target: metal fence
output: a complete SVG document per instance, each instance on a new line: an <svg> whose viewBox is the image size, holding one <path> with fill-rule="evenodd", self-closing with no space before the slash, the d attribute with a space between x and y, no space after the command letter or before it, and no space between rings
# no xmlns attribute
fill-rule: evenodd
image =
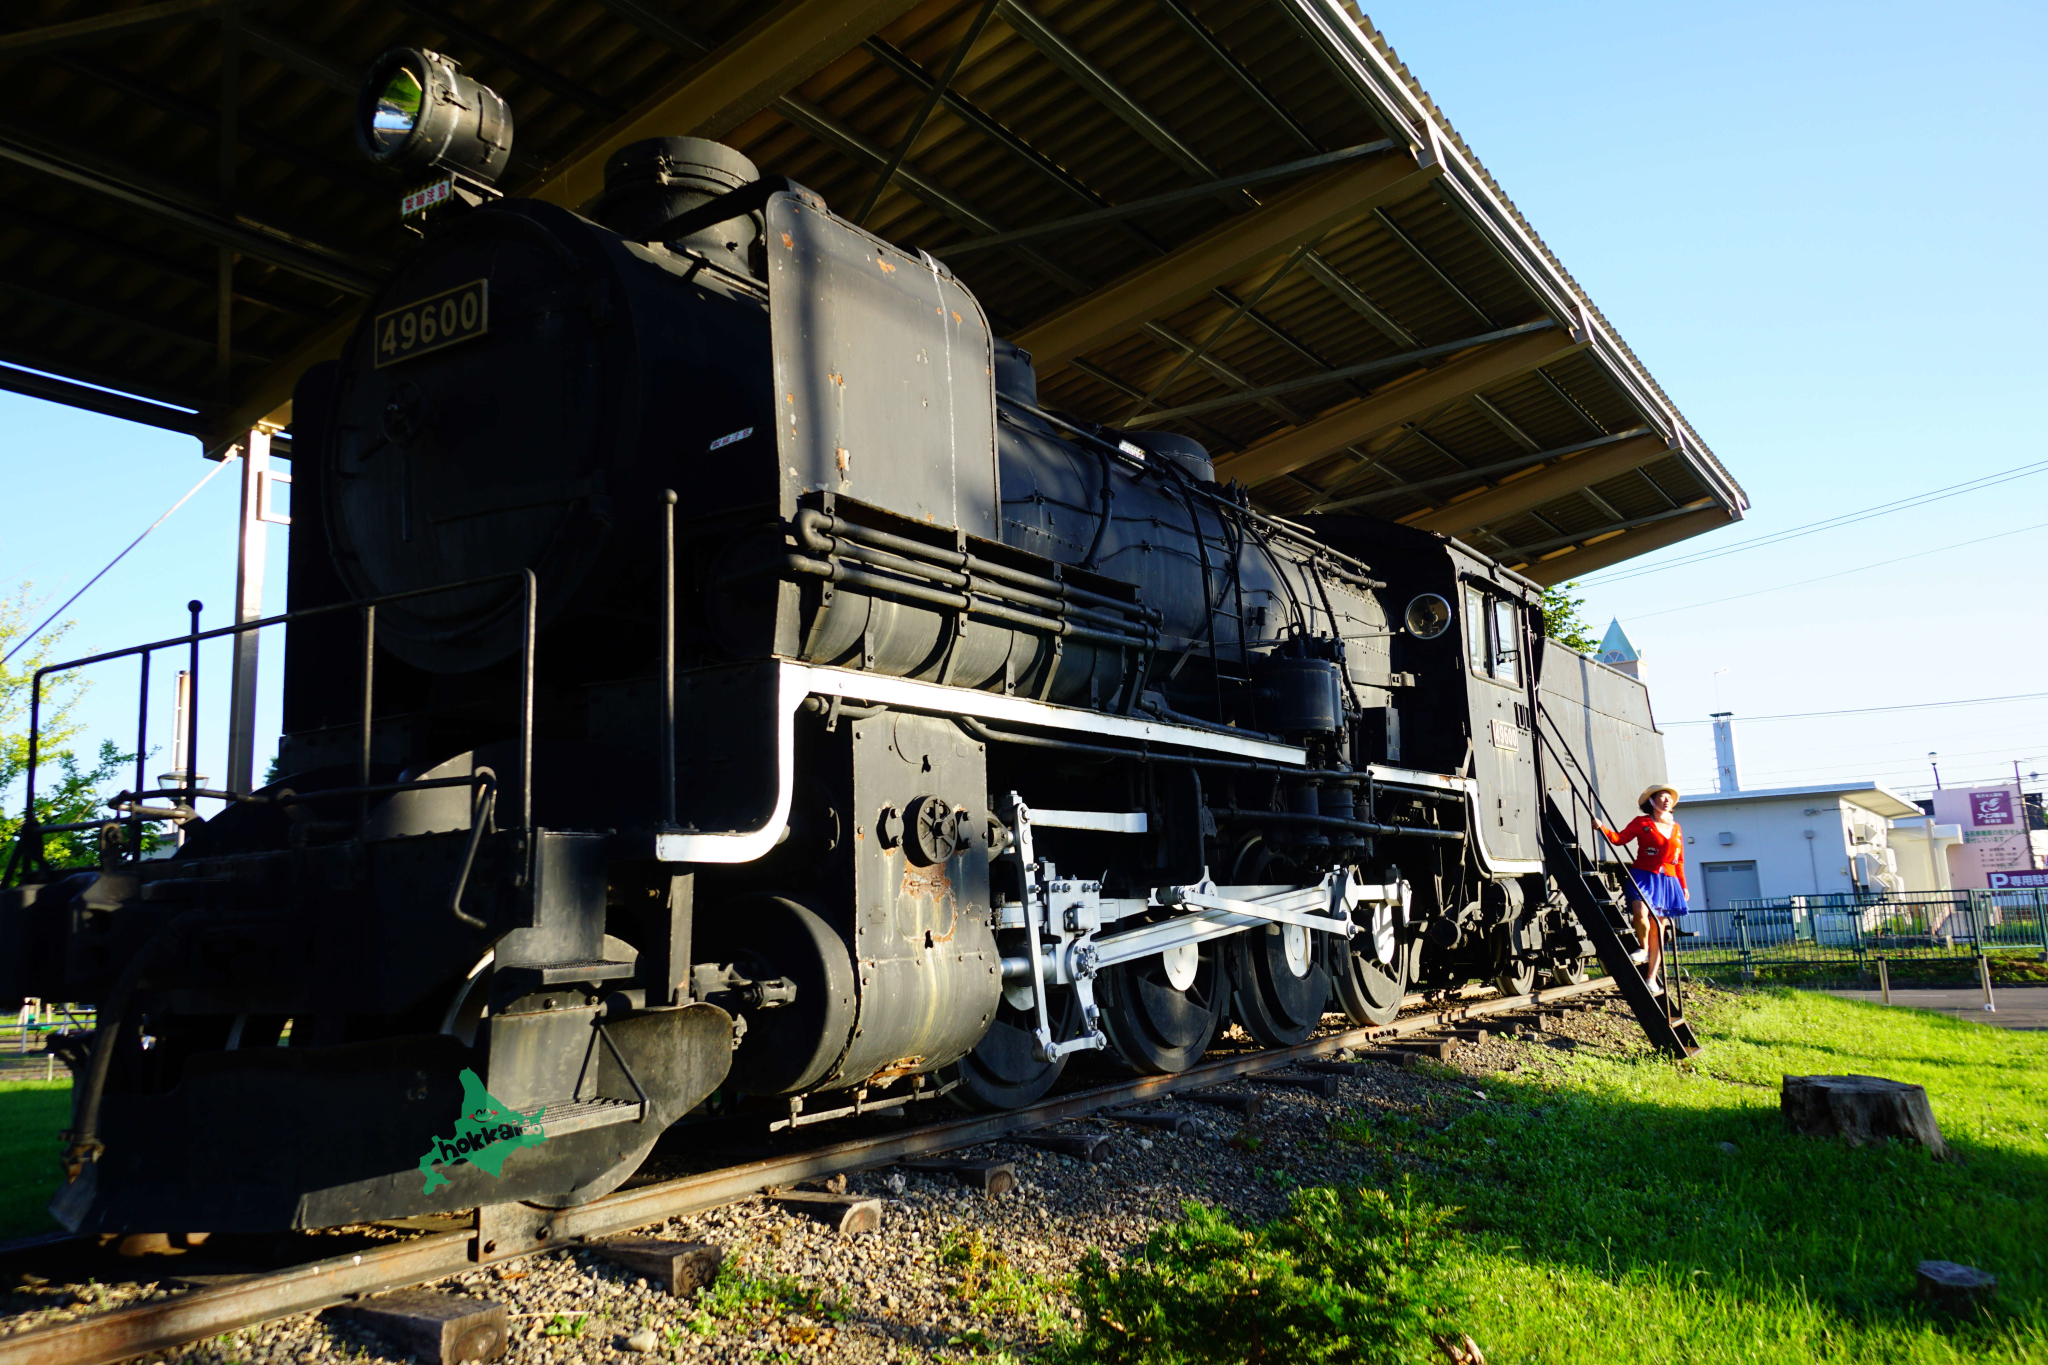
<svg viewBox="0 0 2048 1365"><path fill-rule="evenodd" d="M1777 968L1837 967L1860 972L1878 956L1895 963L1959 964L1986 955L2048 959L2048 894L2038 890L2012 891L1960 890L1948 892L1834 894L1737 901L1726 909L1694 911L1677 922L1681 932L1674 948L1679 962L1697 971L1713 973L1735 969L1747 976Z"/></svg>

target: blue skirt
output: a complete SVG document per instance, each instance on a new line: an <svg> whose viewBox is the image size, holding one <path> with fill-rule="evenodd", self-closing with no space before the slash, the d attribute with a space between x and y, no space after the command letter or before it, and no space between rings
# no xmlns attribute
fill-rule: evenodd
<svg viewBox="0 0 2048 1365"><path fill-rule="evenodd" d="M1669 918L1681 916L1687 913L1687 893L1683 884L1675 877L1666 874L1647 872L1632 868L1628 870L1636 891L1634 898L1643 901L1658 917Z"/></svg>

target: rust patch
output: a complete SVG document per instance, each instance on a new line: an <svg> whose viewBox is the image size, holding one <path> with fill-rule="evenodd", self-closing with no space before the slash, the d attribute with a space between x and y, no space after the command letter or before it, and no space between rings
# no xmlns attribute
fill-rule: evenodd
<svg viewBox="0 0 2048 1365"><path fill-rule="evenodd" d="M867 1084L872 1085L916 1074L926 1069L927 1061L922 1055L912 1055L891 1063L868 1078Z"/></svg>
<svg viewBox="0 0 2048 1365"><path fill-rule="evenodd" d="M955 310L952 315L956 324L961 324L963 320L960 314Z"/></svg>
<svg viewBox="0 0 2048 1365"><path fill-rule="evenodd" d="M938 900L951 900L952 889L943 864L924 869L906 861L901 887L901 894L910 899L927 898Z"/></svg>
<svg viewBox="0 0 2048 1365"><path fill-rule="evenodd" d="M847 473L850 459L849 452L843 447L836 447L836 456L838 469L842 476Z"/></svg>
<svg viewBox="0 0 2048 1365"><path fill-rule="evenodd" d="M793 238L790 233L786 232L781 234L782 242L786 249L793 250Z"/></svg>
<svg viewBox="0 0 2048 1365"><path fill-rule="evenodd" d="M897 267L878 257L878 264L884 273L894 273Z"/></svg>
<svg viewBox="0 0 2048 1365"><path fill-rule="evenodd" d="M843 375L836 373L830 373L827 378L835 384L844 387L844 382Z"/></svg>

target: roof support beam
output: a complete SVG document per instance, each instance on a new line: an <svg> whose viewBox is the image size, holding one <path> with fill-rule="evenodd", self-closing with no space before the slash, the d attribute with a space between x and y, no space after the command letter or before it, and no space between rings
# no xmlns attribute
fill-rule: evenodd
<svg viewBox="0 0 2048 1365"><path fill-rule="evenodd" d="M1468 397L1483 388L1517 376L1590 344L1586 338L1553 327L1487 345L1252 447L1226 461L1218 460L1220 471L1251 486L1301 468L1340 449Z"/></svg>
<svg viewBox="0 0 2048 1365"><path fill-rule="evenodd" d="M1736 518L1727 508L1716 505L1640 526L1587 546L1520 567L1518 571L1543 587L1573 579L1730 524Z"/></svg>
<svg viewBox="0 0 2048 1365"><path fill-rule="evenodd" d="M604 118L617 119L626 112L620 106L480 28L424 0L384 0L389 4L441 33L451 45L461 45L522 74L567 101Z"/></svg>
<svg viewBox="0 0 2048 1365"><path fill-rule="evenodd" d="M202 420L197 413L184 412L123 394L113 393L60 379L6 366L0 366L0 389L185 434L197 434Z"/></svg>
<svg viewBox="0 0 2048 1365"><path fill-rule="evenodd" d="M1412 349L1420 345L1419 340L1380 308L1355 284L1318 255L1312 253L1304 266L1305 270L1341 301L1354 309L1391 339L1405 348Z"/></svg>
<svg viewBox="0 0 2048 1365"><path fill-rule="evenodd" d="M950 86L966 56L979 39L1000 0L986 0L971 19L968 30L955 49L946 66L928 90L910 124L901 137L888 163L879 174L859 208L849 219L856 225L863 225L921 134L936 105Z"/></svg>
<svg viewBox="0 0 2048 1365"><path fill-rule="evenodd" d="M1626 532L1667 521L1705 507L1713 501L1710 495L1702 495L1682 508L1619 521L1588 529L1567 533L1540 514L1530 513L1532 518L1557 534L1550 540L1519 544L1502 540L1522 563L1538 562L1599 544Z"/></svg>
<svg viewBox="0 0 2048 1365"><path fill-rule="evenodd" d="M1217 169L1144 108L1040 16L1019 0L1002 0L1001 13L1006 23L1097 100L1189 173L1207 179L1215 178Z"/></svg>
<svg viewBox="0 0 2048 1365"><path fill-rule="evenodd" d="M1392 141L1384 139L1332 152L1324 153L1255 171L1101 209L943 247L943 256L951 258L1012 242L1094 226L1239 189L1316 170L1392 149Z"/></svg>
<svg viewBox="0 0 2048 1365"><path fill-rule="evenodd" d="M1660 435L1644 434L1628 440L1595 447L1507 481L1495 487L1437 509L1401 518L1404 524L1454 536L1480 526L1493 525L1601 481L1624 474L1649 462L1673 453Z"/></svg>
<svg viewBox="0 0 2048 1365"><path fill-rule="evenodd" d="M1423 361L1509 338L1555 327L1549 319L1537 322L1335 369L1218 398L1207 399L1147 414L1153 420L1162 420L1203 412L1244 402L1328 385L1382 371L1418 365Z"/></svg>
<svg viewBox="0 0 2048 1365"><path fill-rule="evenodd" d="M158 3L29 30L0 34L0 57L9 58L116 39L209 19L227 7L239 8L256 0L166 0Z"/></svg>
<svg viewBox="0 0 2048 1365"><path fill-rule="evenodd" d="M1480 466L1469 466L1424 432L1411 427L1406 433L1460 466L1455 472L1410 481L1401 480L1382 469L1376 470L1395 480L1391 485L1337 498L1313 510L1324 513L1345 510L1399 496L1425 497L1432 490L1475 480L1500 479L1516 471L1646 434L1651 430L1643 425L1621 432ZM1435 508L1426 508L1410 515L1425 515Z"/></svg>
<svg viewBox="0 0 2048 1365"><path fill-rule="evenodd" d="M525 194L574 209L603 190L603 164L615 150L642 138L687 133L716 139L793 89L802 81L910 9L912 0L785 0L718 49L706 56L658 95L592 138Z"/></svg>
<svg viewBox="0 0 2048 1365"><path fill-rule="evenodd" d="M365 295L371 292L385 265L309 241L241 214L230 217L188 192L168 186L150 184L146 177L109 160L68 146L44 136L0 125L0 162L16 164L75 188L104 196L148 217L182 229L216 245L229 247L345 293Z"/></svg>
<svg viewBox="0 0 2048 1365"><path fill-rule="evenodd" d="M1422 188L1439 171L1435 165L1420 167L1406 152L1395 152L1322 175L1204 233L1155 262L1136 269L1026 328L1015 340L1031 353L1041 376L1076 356L1118 337L1240 275L1264 259L1282 253L1357 216L1379 200L1403 197Z"/></svg>

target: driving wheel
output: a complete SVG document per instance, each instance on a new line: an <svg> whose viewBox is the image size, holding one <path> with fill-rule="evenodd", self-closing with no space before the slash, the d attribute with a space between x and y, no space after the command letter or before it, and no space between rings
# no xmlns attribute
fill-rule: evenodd
<svg viewBox="0 0 2048 1365"><path fill-rule="evenodd" d="M1186 945L1105 969L1094 981L1102 1027L1119 1057L1134 1070L1150 1074L1171 1074L1187 1069L1206 1051L1221 1026L1228 1007L1227 975L1221 941Z"/></svg>

